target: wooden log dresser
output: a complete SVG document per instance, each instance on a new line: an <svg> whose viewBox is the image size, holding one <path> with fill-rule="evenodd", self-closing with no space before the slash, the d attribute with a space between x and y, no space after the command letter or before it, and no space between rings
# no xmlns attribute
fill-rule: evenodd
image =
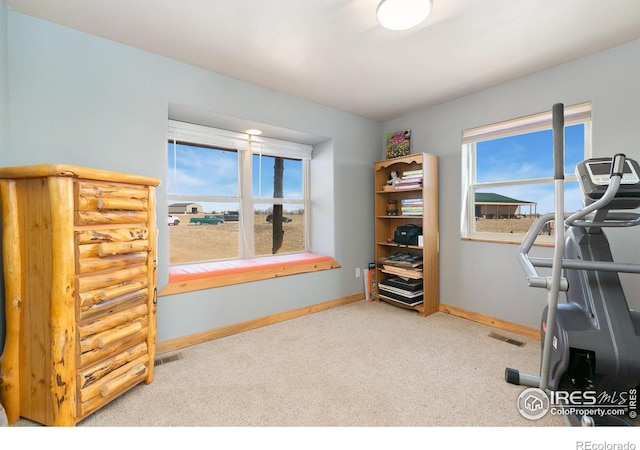
<svg viewBox="0 0 640 450"><path fill-rule="evenodd" d="M156 242L155 187L159 185L159 179L68 165L44 164L29 166L0 168L0 195L2 218L2 260L5 290L6 341L0 361L0 402L4 405L10 425L22 417L45 425L73 426L106 404L141 382L149 384L153 381L156 331Z"/></svg>

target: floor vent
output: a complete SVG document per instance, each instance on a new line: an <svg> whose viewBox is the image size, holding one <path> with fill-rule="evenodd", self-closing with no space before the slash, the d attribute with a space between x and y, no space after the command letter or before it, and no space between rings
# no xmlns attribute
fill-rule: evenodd
<svg viewBox="0 0 640 450"><path fill-rule="evenodd" d="M175 361L183 359L183 357L181 353L176 353L172 354L169 354L160 356L154 359L154 366L157 366Z"/></svg>
<svg viewBox="0 0 640 450"><path fill-rule="evenodd" d="M489 335L489 337L508 343L516 346L521 347L525 345L525 343L517 340L512 339L502 335L492 332Z"/></svg>

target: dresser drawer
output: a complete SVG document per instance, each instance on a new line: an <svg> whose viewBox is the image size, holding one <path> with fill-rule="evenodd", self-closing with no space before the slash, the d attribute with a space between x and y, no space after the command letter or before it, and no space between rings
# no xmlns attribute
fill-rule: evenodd
<svg viewBox="0 0 640 450"><path fill-rule="evenodd" d="M78 293L84 293L93 290L120 286L126 284L131 281L146 277L148 269L146 265L138 265L127 268L110 271L106 273L93 273L78 277Z"/></svg>
<svg viewBox="0 0 640 450"><path fill-rule="evenodd" d="M112 286L79 293L78 300L78 320L83 320L112 311L115 308L119 308L124 306L147 301L149 295L148 282L147 278L139 278Z"/></svg>
<svg viewBox="0 0 640 450"><path fill-rule="evenodd" d="M144 341L147 335L148 327L148 311L147 304L141 301L137 304L133 304L129 307L93 318L85 323L80 323L77 328L78 340L79 362L78 366L82 368L98 360L108 357L137 342Z"/></svg>
<svg viewBox="0 0 640 450"><path fill-rule="evenodd" d="M117 224L134 223L146 223L148 219L148 189L132 185L86 181L78 181L75 186L76 206L75 225L84 225Z"/></svg>
<svg viewBox="0 0 640 450"><path fill-rule="evenodd" d="M77 273L82 274L105 270L122 268L146 262L150 248L148 228L144 227L123 227L125 228L87 229L76 231L75 239L77 247Z"/></svg>
<svg viewBox="0 0 640 450"><path fill-rule="evenodd" d="M146 343L142 342L129 348L78 373L78 411L80 416L85 416L138 383L146 377L149 370L149 356Z"/></svg>

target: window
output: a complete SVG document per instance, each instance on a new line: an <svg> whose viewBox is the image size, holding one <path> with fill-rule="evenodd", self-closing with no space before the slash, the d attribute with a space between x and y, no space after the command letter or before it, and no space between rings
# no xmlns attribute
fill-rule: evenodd
<svg viewBox="0 0 640 450"><path fill-rule="evenodd" d="M519 243L537 216L554 211L553 150L552 116L550 111L544 113L463 131L462 151L463 171L461 233L463 238L501 241ZM565 107L565 150L564 161L565 183L565 211L574 211L582 207L582 196L574 173L576 164L590 156L591 127L591 103ZM540 240L553 242L553 222Z"/></svg>
<svg viewBox="0 0 640 450"><path fill-rule="evenodd" d="M265 138L170 120L168 135L168 212L170 265L239 259L248 259L268 255L302 253L308 251L308 175L311 146Z"/></svg>

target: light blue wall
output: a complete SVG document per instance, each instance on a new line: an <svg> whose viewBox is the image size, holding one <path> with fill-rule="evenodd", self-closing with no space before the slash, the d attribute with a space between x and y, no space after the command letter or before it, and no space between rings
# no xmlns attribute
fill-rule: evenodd
<svg viewBox="0 0 640 450"><path fill-rule="evenodd" d="M158 216L163 218L167 207L165 182L167 171L166 138L169 105L180 105L196 110L245 119L321 137L312 165L312 246L314 250L330 254L343 266L339 269L176 295L160 297L158 305L158 342L359 293L363 290L362 278L355 278L355 268L366 266L373 256L372 193L372 168L382 146L379 123L223 76L126 46L16 13L8 10L8 37L3 47L8 48L8 78L10 98L9 149L0 155L0 165L23 165L41 163L63 163L158 177L163 183L158 190ZM158 246L159 257L158 282L159 291L167 283L167 228L161 222Z"/></svg>
<svg viewBox="0 0 640 450"><path fill-rule="evenodd" d="M7 49L7 15L8 11L4 2L0 2L0 155L7 153L8 139L9 116L8 97L8 72Z"/></svg>
<svg viewBox="0 0 640 450"><path fill-rule="evenodd" d="M0 2L0 160L8 151L9 119L8 88L7 33L7 13L8 11L4 2ZM5 333L4 306L4 290L0 288L0 354L4 344ZM2 278L1 269L0 271L0 281ZM2 267L0 260L0 268Z"/></svg>
<svg viewBox="0 0 640 450"><path fill-rule="evenodd" d="M528 287L523 273L517 261L518 246L514 245L464 241L460 239L461 179L461 133L466 129L550 110L555 103L573 104L592 101L593 133L593 156L610 156L620 151L640 161L640 40L628 44L547 70L431 108L383 124L383 133L399 129L412 129L412 149L440 155L441 302L478 313L537 328L546 299L546 291ZM640 263L639 241L640 227L610 232L615 260ZM631 306L640 309L640 276L622 275ZM535 249L537 255L551 257L550 251Z"/></svg>

